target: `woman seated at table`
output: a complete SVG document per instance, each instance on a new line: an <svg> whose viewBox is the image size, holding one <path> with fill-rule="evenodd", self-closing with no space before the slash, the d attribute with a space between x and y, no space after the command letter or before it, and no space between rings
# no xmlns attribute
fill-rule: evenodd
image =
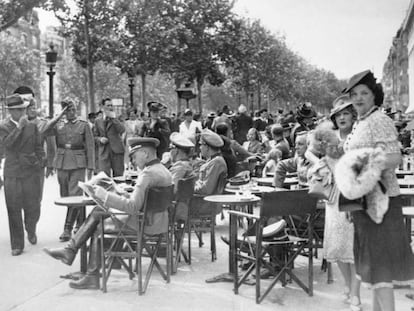
<svg viewBox="0 0 414 311"><path fill-rule="evenodd" d="M307 183L307 172L311 163L304 156L307 149L307 132L302 132L297 134L295 145L295 156L291 158L279 161L276 167L273 184L275 187L282 188L286 177L286 174L289 173L297 172L300 186L305 186Z"/></svg>
<svg viewBox="0 0 414 311"><path fill-rule="evenodd" d="M252 129L249 129L246 136L247 140L243 143L242 147L247 151L250 153L255 154L261 154L265 151L264 150L261 140L261 136L259 132L254 128L250 128Z"/></svg>

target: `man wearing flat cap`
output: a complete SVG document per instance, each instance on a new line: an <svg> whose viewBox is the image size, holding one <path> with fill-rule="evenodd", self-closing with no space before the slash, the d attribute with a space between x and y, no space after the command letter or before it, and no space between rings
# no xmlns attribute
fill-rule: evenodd
<svg viewBox="0 0 414 311"><path fill-rule="evenodd" d="M172 185L172 179L171 174L160 162L156 155L156 149L160 142L154 138L133 137L128 139L129 153L133 164L142 170L137 179L134 190L129 197L125 196L121 196L112 192L108 192L99 186L93 186L94 195L102 201L105 207L122 211L133 214L139 212L143 206L145 194L148 188L157 187L166 187ZM58 260L68 265L72 264L75 258L77 252L86 241L91 238L90 250L88 267L86 276L77 281L70 282L69 286L76 289L99 289L100 255L100 246L98 225L100 221L101 216L99 212L100 208L98 207L93 210L65 248L51 249L44 249L47 254ZM159 234L167 231L168 225L168 211L156 212L147 211L149 225L146 225L144 230L146 234ZM127 221L126 228L138 229L136 219L132 217L117 219L122 222ZM107 218L104 225L113 228L112 218Z"/></svg>
<svg viewBox="0 0 414 311"><path fill-rule="evenodd" d="M164 119L160 118L160 111L165 107L161 103L155 102L148 102L147 106L149 110L150 119L145 123L142 129L142 136L155 138L159 140L159 145L157 148L157 156L160 160L164 152L168 151L169 140L169 136L171 132L168 122Z"/></svg>
<svg viewBox="0 0 414 311"><path fill-rule="evenodd" d="M92 176L93 171L95 167L95 144L92 131L87 121L77 117L77 110L75 104L69 99L65 99L61 104L62 110L60 114L49 122L46 135L55 137L57 149L53 162L53 167L57 170L57 174L60 190L61 197L82 195L82 190L78 186L78 181L85 181L85 172L88 171L88 177ZM79 208L68 207L63 232L58 239L63 242L70 240L75 221L79 216ZM61 118L65 115L65 119Z"/></svg>
<svg viewBox="0 0 414 311"><path fill-rule="evenodd" d="M124 154L125 150L122 135L125 131L125 127L116 116L111 98L104 98L101 103L101 108L103 111L103 117L95 119L95 124L93 128L93 132L97 146L98 144L98 171L103 171L109 176L115 177L118 176L122 176L124 172Z"/></svg>
<svg viewBox="0 0 414 311"><path fill-rule="evenodd" d="M24 229L26 229L28 239L31 244L37 244L36 228L40 215L40 202L41 192L39 178L42 168L45 155L41 141L41 136L37 127L34 123L28 121L26 114L26 109L29 103L16 93L6 98L6 103L10 116L5 120L0 123L0 144L5 156L4 173L4 189L9 221L9 225L12 255L17 256L23 252L24 246ZM24 225L23 227L22 210L24 213Z"/></svg>

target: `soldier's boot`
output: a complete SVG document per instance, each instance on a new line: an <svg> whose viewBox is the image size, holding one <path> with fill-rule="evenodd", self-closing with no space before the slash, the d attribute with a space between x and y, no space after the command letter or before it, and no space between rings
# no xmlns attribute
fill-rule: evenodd
<svg viewBox="0 0 414 311"><path fill-rule="evenodd" d="M64 226L64 230L59 239L61 242L65 242L70 240L72 236L72 232L73 226L79 214L79 210L77 208L69 207L68 207Z"/></svg>
<svg viewBox="0 0 414 311"><path fill-rule="evenodd" d="M101 256L100 255L100 245L98 237L93 237L91 241L88 268L87 272L85 276L79 280L70 282L69 285L71 288L78 289L99 289L100 285L99 279L100 265L101 265L100 260Z"/></svg>
<svg viewBox="0 0 414 311"><path fill-rule="evenodd" d="M77 233L73 237L68 244L68 245L63 248L59 248L53 249L44 248L44 250L47 254L56 259L59 260L68 265L72 264L75 258L77 252L82 246L94 233L99 223L99 218L92 214L87 218L85 222L79 229Z"/></svg>

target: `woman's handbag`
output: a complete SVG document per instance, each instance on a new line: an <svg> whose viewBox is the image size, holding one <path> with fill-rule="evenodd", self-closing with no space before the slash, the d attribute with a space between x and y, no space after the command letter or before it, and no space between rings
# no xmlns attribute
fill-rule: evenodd
<svg viewBox="0 0 414 311"><path fill-rule="evenodd" d="M365 210L367 207L366 197L364 196L360 198L352 200L345 198L341 192L339 195L338 207L340 212L350 212L360 210Z"/></svg>

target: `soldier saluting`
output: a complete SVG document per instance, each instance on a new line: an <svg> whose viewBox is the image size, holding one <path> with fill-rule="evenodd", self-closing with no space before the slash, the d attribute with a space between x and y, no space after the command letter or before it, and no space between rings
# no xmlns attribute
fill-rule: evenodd
<svg viewBox="0 0 414 311"><path fill-rule="evenodd" d="M92 175L95 165L95 148L93 135L88 122L77 117L77 109L74 103L70 100L65 100L61 102L62 112L55 118L51 120L47 126L46 135L52 135L56 137L57 150L53 162L53 166L57 171L57 175L60 188L60 193L61 197L82 195L82 191L78 186L78 181L85 181L85 172L88 171L88 178ZM68 207L63 233L59 238L62 242L70 240L74 223L78 216L78 209L74 208Z"/></svg>

